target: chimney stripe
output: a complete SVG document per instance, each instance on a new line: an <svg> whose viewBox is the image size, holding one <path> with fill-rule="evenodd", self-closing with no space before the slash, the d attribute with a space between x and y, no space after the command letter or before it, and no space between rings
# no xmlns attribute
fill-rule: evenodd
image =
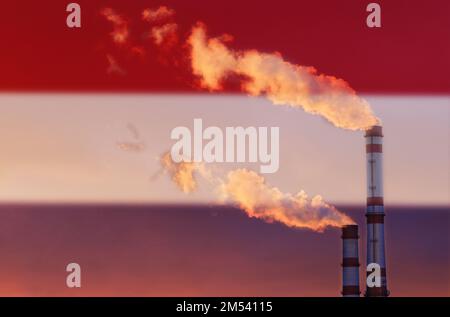
<svg viewBox="0 0 450 317"><path fill-rule="evenodd" d="M366 211L367 231L366 229L367 236L366 241L367 245L366 256L367 256L366 265L373 263L378 263L381 268L381 287L377 288L372 288L366 287L366 296L388 296L386 272L384 230L384 210L383 187L383 155L382 151L383 135L381 126L374 126L366 131L366 153L367 181L367 207Z"/></svg>
<svg viewBox="0 0 450 317"><path fill-rule="evenodd" d="M366 144L366 153L382 153L382 144Z"/></svg>
<svg viewBox="0 0 450 317"><path fill-rule="evenodd" d="M372 126L370 129L366 130L365 137L383 137L382 131L382 127L380 126Z"/></svg>
<svg viewBox="0 0 450 317"><path fill-rule="evenodd" d="M345 267L358 267L360 266L358 258L343 258L343 261L342 266Z"/></svg>
<svg viewBox="0 0 450 317"><path fill-rule="evenodd" d="M366 214L367 222L367 224L374 224L378 223L380 224L384 224L384 214L368 214L370 213Z"/></svg>
<svg viewBox="0 0 450 317"><path fill-rule="evenodd" d="M367 197L367 206L378 206L376 205L382 206L384 205L384 201L383 197Z"/></svg>
<svg viewBox="0 0 450 317"><path fill-rule="evenodd" d="M354 224L355 225L347 225L342 227L342 258L342 292L341 292L343 296L358 296L358 298L360 294L359 279L359 261L358 242L359 244L358 226Z"/></svg>

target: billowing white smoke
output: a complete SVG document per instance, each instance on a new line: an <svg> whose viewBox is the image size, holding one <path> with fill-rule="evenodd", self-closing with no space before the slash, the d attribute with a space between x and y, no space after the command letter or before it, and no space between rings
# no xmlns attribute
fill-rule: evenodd
<svg viewBox="0 0 450 317"><path fill-rule="evenodd" d="M180 190L187 194L196 191L198 186L197 176L205 178L213 187L213 192L218 195L218 202L228 203L241 209L249 216L261 219L268 222L278 222L290 227L305 228L320 232L329 227L340 227L353 223L352 219L334 207L328 204L319 196L309 198L303 190L295 195L281 192L278 188L269 186L263 177L255 172L245 169L239 169L231 171L224 178L213 176L211 171L204 164L189 162L173 163L169 151L160 158L162 166Z"/></svg>
<svg viewBox="0 0 450 317"><path fill-rule="evenodd" d="M191 49L190 55L193 74L199 77L201 87L214 91L223 89L223 84L230 75L242 78L242 90L252 96L264 95L275 104L301 108L307 112L322 116L337 127L353 130L365 130L380 122L373 113L368 103L363 99L357 96L355 92L344 80L318 73L313 67L297 65L286 62L279 53L267 54L255 50L239 51L230 49L226 43L232 40L228 35L208 39L205 26L200 23L193 27L187 42ZM326 202L319 195L309 198L303 190L296 194L284 193L277 188L268 185L263 177L256 173L245 169L239 169L229 172L226 177L214 177L204 164L188 162L173 163L169 152L162 156L161 161L164 171L168 173L179 189L186 193L194 192L198 186L196 177L200 176L208 180L213 186L221 201L227 201L243 210L251 217L259 218L269 222L280 222L290 227L305 228L320 232L329 227L340 227L353 223L352 219ZM154 25L150 33L156 45L163 46L177 42L177 24L173 22L174 11L164 6L154 10L147 9L142 12L142 19ZM128 39L128 29L126 21L110 9L104 9L103 14L115 27L112 35L115 42L122 43ZM125 150L139 151L138 143L122 142L119 147Z"/></svg>
<svg viewBox="0 0 450 317"><path fill-rule="evenodd" d="M199 77L201 86L211 90L221 90L223 83L229 75L243 76L242 90L254 96L264 95L275 104L302 108L306 112L319 115L325 118L337 127L353 130L364 130L380 122L374 115L368 103L363 99L357 96L354 90L342 79L317 73L315 68L292 64L284 60L280 54L274 54L262 53L256 50L242 51L236 51L227 47L223 38L208 38L204 25L198 24L193 27L188 42L191 48L191 62L193 73Z"/></svg>
<svg viewBox="0 0 450 317"><path fill-rule="evenodd" d="M294 195L281 192L278 188L269 186L263 177L252 171L245 169L239 169L229 172L226 179L220 186L220 192L223 198L236 205L247 213L251 217L259 218L269 222L280 222L290 227L301 228L306 228L320 232L329 226L334 227L340 227L344 225L354 223L349 217L324 201L321 196L316 196L309 198L305 192L301 191Z"/></svg>

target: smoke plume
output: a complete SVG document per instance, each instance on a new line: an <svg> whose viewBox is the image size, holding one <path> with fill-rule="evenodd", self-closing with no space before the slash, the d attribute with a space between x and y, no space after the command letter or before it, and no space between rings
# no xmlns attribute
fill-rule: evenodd
<svg viewBox="0 0 450 317"><path fill-rule="evenodd" d="M324 201L320 195L309 198L305 192L301 191L295 195L281 192L278 188L269 186L263 177L255 172L245 169L238 169L230 171L225 177L214 176L211 170L201 163L186 162L174 163L169 151L161 157L162 167L170 176L179 189L185 193L192 193L198 189L197 175L207 180L209 184L213 186L213 191L217 196L218 201L228 203L241 209L250 217L258 218L270 223L279 222L289 227L310 229L314 231L321 232L328 227L340 227L344 225L354 223L351 218Z"/></svg>
<svg viewBox="0 0 450 317"><path fill-rule="evenodd" d="M127 42L129 35L128 23L122 16L117 13L111 8L104 8L101 13L108 21L112 23L113 27L113 31L110 33L113 41L117 44L123 44Z"/></svg>
<svg viewBox="0 0 450 317"><path fill-rule="evenodd" d="M256 50L238 51L226 46L233 40L229 34L214 38L208 38L204 24L199 23L192 28L187 44L190 48L190 61L193 74L199 78L201 87L213 91L224 89L223 84L231 76L240 78L242 90L250 95L257 96L263 95L276 105L286 105L302 109L309 113L321 116L337 127L352 130L363 130L380 123L367 102L356 95L355 91L342 79L318 73L315 68L293 64L284 60L279 53L263 53ZM185 193L195 192L198 187L198 176L208 180L219 200L228 202L242 209L250 217L258 218L268 222L278 222L290 227L305 228L320 232L329 227L339 227L353 223L352 219L334 207L326 203L321 196L308 197L303 190L295 195L281 192L278 188L268 185L263 177L252 171L241 169L231 171L224 177L213 176L212 172L201 163L185 162L175 163L168 151L160 159L163 171L168 174L179 189ZM175 11L162 5L157 10L145 9L142 13L142 19L152 25L150 34L155 44L161 48L168 47L170 43L176 43L178 26L173 20ZM111 9L103 9L103 15L114 25L113 40L117 43L125 43L129 35L127 22ZM141 151L140 142L120 142L119 147L124 150ZM113 58L108 58L112 72L117 64Z"/></svg>
<svg viewBox="0 0 450 317"><path fill-rule="evenodd" d="M165 152L167 153L163 154L160 160L162 167L166 173L168 173L172 180L182 192L187 193L191 193L197 190L197 176L200 176L207 180L212 180L212 176L210 171L206 169L205 165L201 163L187 162L182 161L182 162L177 163L172 160L170 152Z"/></svg>
<svg viewBox="0 0 450 317"><path fill-rule="evenodd" d="M353 130L364 130L378 123L378 119L374 115L368 103L363 99L357 96L355 92L344 80L331 76L319 74L315 68L292 64L284 60L280 54L276 53L272 54L264 53L254 50L238 51L228 48L223 38L208 38L204 24L197 23L192 29L188 42L191 48L191 64L194 75L199 76L201 87L214 91L223 89L222 83L231 75L243 76L242 91L254 96L264 95L275 104L302 108L306 112L322 116L337 127Z"/></svg>
<svg viewBox="0 0 450 317"><path fill-rule="evenodd" d="M301 228L306 228L320 232L329 227L340 227L344 225L354 223L350 218L332 206L323 201L322 196L316 196L309 198L305 192L301 191L295 195L281 192L278 188L269 186L263 177L252 171L244 169L238 169L229 172L226 179L220 187L220 192L223 198L230 201L246 212L248 216L262 219L268 222L280 222L290 227Z"/></svg>
<svg viewBox="0 0 450 317"><path fill-rule="evenodd" d="M147 22L156 23L163 21L161 20L166 20L171 18L175 15L175 11L173 9L169 8L166 6L161 6L156 9L152 9L148 8L143 10L142 13L142 19Z"/></svg>
<svg viewBox="0 0 450 317"><path fill-rule="evenodd" d="M155 45L159 46L163 46L167 48L170 48L177 43L177 24L173 23L168 23L160 26L156 26L151 29L151 37L152 37L155 44Z"/></svg>

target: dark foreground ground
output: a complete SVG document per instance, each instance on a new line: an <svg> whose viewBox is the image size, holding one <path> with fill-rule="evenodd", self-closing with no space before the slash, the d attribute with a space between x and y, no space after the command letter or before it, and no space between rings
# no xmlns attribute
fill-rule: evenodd
<svg viewBox="0 0 450 317"><path fill-rule="evenodd" d="M339 229L330 229L323 233L288 228L279 224L269 224L256 219L251 219L235 208L211 206L146 206L70 205L34 206L2 205L0 209L0 295L53 296L302 296L339 296L341 249ZM388 281L392 296L450 296L450 208L420 207L387 207L386 236L388 263ZM71 262L80 263L82 270L82 289L66 288L66 265ZM365 264L364 207L341 207L361 225L361 263Z"/></svg>

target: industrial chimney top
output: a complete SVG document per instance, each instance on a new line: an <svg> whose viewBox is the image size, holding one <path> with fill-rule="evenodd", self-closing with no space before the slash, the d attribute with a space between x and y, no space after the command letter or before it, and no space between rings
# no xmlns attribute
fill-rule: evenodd
<svg viewBox="0 0 450 317"><path fill-rule="evenodd" d="M382 126L372 126L372 127L367 130L366 129L365 137L383 137L382 130Z"/></svg>
<svg viewBox="0 0 450 317"><path fill-rule="evenodd" d="M357 239L359 238L358 233L358 225L354 224L350 225L346 225L342 227L342 234L341 238L344 239Z"/></svg>

